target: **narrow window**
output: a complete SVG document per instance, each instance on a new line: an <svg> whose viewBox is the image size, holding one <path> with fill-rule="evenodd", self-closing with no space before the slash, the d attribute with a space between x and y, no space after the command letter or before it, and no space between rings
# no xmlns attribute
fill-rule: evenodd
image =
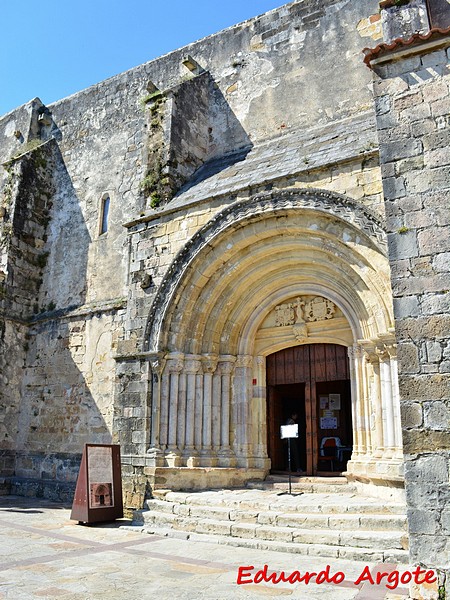
<svg viewBox="0 0 450 600"><path fill-rule="evenodd" d="M110 203L110 196L105 196L102 201L101 218L100 235L106 233L108 229L108 218Z"/></svg>

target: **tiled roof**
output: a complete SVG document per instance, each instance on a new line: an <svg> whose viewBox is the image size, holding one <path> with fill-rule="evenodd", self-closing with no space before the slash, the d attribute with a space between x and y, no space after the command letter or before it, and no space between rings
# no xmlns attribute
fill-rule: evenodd
<svg viewBox="0 0 450 600"><path fill-rule="evenodd" d="M363 51L365 55L364 62L371 69L371 61L379 57L390 53L404 47L412 47L420 44L426 41L433 41L443 37L447 37L450 33L450 27L445 29L433 28L426 34L416 33L407 39L401 38L395 38L392 42L379 44L374 48L364 48Z"/></svg>

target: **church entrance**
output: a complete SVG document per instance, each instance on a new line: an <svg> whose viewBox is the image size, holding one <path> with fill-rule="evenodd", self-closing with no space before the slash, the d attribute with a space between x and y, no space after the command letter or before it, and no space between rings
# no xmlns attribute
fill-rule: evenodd
<svg viewBox="0 0 450 600"><path fill-rule="evenodd" d="M280 427L292 418L299 424L299 438L293 449L294 470L300 470L309 475L325 475L344 471L351 454L353 444L349 366L346 347L334 344L312 344L288 348L267 356L267 415L268 449L273 471L287 471L287 443L280 439Z"/></svg>

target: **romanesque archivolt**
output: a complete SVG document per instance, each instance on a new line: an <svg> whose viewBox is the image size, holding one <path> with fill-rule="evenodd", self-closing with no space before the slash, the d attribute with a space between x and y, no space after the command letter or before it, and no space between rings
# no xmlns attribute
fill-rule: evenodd
<svg viewBox="0 0 450 600"><path fill-rule="evenodd" d="M297 341L301 341L308 336L307 322L321 321L331 319L336 311L336 307L334 303L325 298L318 296L305 302L304 298L298 297L292 302L282 304L275 307L275 323L277 327L293 326L293 334Z"/></svg>
<svg viewBox="0 0 450 600"><path fill-rule="evenodd" d="M337 193L314 189L291 189L280 191L272 191L235 202L220 211L187 242L177 255L162 282L148 317L144 345L144 350L156 352L167 344L161 340L164 320L169 318L170 305L185 276L189 277L188 272L195 261L200 262L202 254L218 244L223 235L231 235L238 225L245 222L250 225L279 215L304 215L313 210L319 217L325 215L366 236L366 240L377 253L385 256L386 248L386 237L381 220L368 209ZM307 335L306 326L302 327L301 322L296 323L297 314L293 324L296 328L294 334L298 342ZM319 315L319 306L313 309L313 315Z"/></svg>

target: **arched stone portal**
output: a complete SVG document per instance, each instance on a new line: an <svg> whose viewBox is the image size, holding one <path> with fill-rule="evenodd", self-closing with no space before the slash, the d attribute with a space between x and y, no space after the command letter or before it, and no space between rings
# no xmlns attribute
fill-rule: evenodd
<svg viewBox="0 0 450 600"><path fill-rule="evenodd" d="M347 469L348 477L360 480L391 484L401 481L401 439L391 298L384 232L378 219L366 209L342 196L315 190L291 190L271 193L234 203L218 214L192 238L176 258L163 282L149 317L144 349L152 357L151 424L149 453L157 467L235 467L266 474L271 466L267 451L266 411L266 356L286 347L308 343L332 343L346 346L349 354L353 421L353 453ZM290 316L287 306L295 303L297 307ZM329 310L332 318L322 318Z"/></svg>

